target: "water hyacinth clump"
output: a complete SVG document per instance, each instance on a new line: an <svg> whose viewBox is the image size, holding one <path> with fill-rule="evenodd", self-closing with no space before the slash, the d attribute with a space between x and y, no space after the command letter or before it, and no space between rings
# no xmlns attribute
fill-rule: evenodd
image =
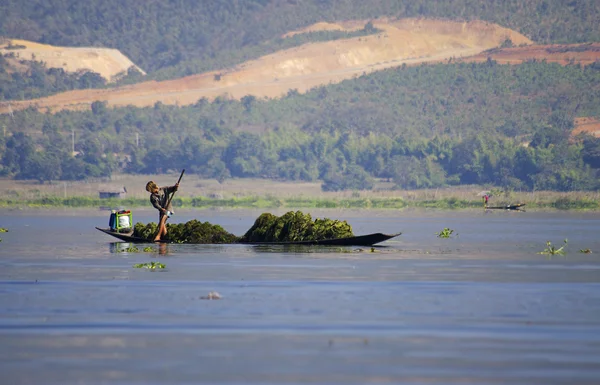
<svg viewBox="0 0 600 385"><path fill-rule="evenodd" d="M334 220L326 218L312 220L311 214L305 214L300 211L290 211L279 217L269 213L265 213L259 216L252 227L241 238L240 242L290 242L322 240L331 239L353 237L352 227L345 221Z"/></svg>
<svg viewBox="0 0 600 385"><path fill-rule="evenodd" d="M152 222L146 224L140 223L142 222L137 222L134 226L133 236L140 238L147 239L151 241L158 232L158 227L156 223Z"/></svg>
<svg viewBox="0 0 600 385"><path fill-rule="evenodd" d="M166 269L166 265L162 263L151 261L153 262L146 263L134 264L133 267L136 268L140 268L152 270L162 269Z"/></svg>
<svg viewBox="0 0 600 385"><path fill-rule="evenodd" d="M440 238L450 238L451 236L454 232L454 230L449 228L444 228L443 230L437 233L434 233Z"/></svg>
<svg viewBox="0 0 600 385"><path fill-rule="evenodd" d="M324 240L350 237L354 236L351 226L345 221L334 220L326 218L313 220L310 214L305 214L300 211L290 211L279 217L269 213L265 213L259 216L252 227L241 238L224 230L221 226L195 220L192 220L182 224L167 224L167 235L161 240L176 243L214 244L275 242L290 242ZM153 240L158 231L158 225L153 222L146 224L137 222L134 227L133 236L151 241Z"/></svg>
<svg viewBox="0 0 600 385"><path fill-rule="evenodd" d="M177 243L212 244L220 244L235 243L238 241L238 237L228 232L218 225L214 225L207 222L201 222L195 219L181 224L167 224L167 235L162 239L165 241ZM146 239L152 241L158 231L158 225L153 222L145 224L139 222L135 224L133 236Z"/></svg>
<svg viewBox="0 0 600 385"><path fill-rule="evenodd" d="M568 241L566 238L563 242L564 244L559 248L556 247L549 241L546 242L546 248L542 251L537 254L552 255L565 255L566 253L565 247L566 247L568 243Z"/></svg>
<svg viewBox="0 0 600 385"><path fill-rule="evenodd" d="M173 224L168 226L166 238L169 240L186 243L209 244L227 244L237 242L239 237L226 231L223 227L206 222L201 222L197 220L192 220L182 224Z"/></svg>

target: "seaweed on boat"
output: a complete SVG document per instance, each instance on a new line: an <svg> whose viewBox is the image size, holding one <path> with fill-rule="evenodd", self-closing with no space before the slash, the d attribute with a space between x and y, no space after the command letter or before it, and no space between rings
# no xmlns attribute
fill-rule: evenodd
<svg viewBox="0 0 600 385"><path fill-rule="evenodd" d="M269 213L264 213L259 216L252 227L241 238L224 230L221 226L212 224L208 222L201 222L195 219L181 224L167 224L167 235L161 240L177 243L216 244L236 243L285 242L312 241L353 237L352 227L345 221L334 220L326 218L313 220L310 214L305 214L300 211L290 211L279 217ZM151 241L158 232L158 225L153 222L146 224L137 222L134 227L133 236Z"/></svg>
<svg viewBox="0 0 600 385"><path fill-rule="evenodd" d="M264 213L258 217L253 226L240 239L241 242L291 242L320 240L353 237L352 227L345 221L334 220L326 218L312 220L311 214L305 214L300 211L290 211L279 217L269 213Z"/></svg>
<svg viewBox="0 0 600 385"><path fill-rule="evenodd" d="M236 243L240 238L228 232L218 225L214 225L208 222L201 222L194 219L185 223L177 224L167 224L167 234L162 240L177 243L214 244L219 244ZM158 225L153 222L145 224L139 222L134 225L133 236L146 239L151 241L158 232Z"/></svg>

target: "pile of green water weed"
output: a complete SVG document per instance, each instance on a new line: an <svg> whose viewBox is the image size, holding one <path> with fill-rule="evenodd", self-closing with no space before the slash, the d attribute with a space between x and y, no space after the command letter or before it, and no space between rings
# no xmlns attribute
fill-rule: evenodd
<svg viewBox="0 0 600 385"><path fill-rule="evenodd" d="M133 267L135 268L148 269L152 271L154 270L161 269L165 269L166 265L162 263L151 261L153 262L146 263L134 264Z"/></svg>
<svg viewBox="0 0 600 385"><path fill-rule="evenodd" d="M158 227L155 222L151 222L147 224L144 224L138 221L134 226L133 236L140 238L146 239L152 241L158 231Z"/></svg>
<svg viewBox="0 0 600 385"><path fill-rule="evenodd" d="M547 241L546 244L546 248L542 251L537 254L552 255L565 255L566 253L565 247L566 247L568 243L568 242L567 238L563 241L564 245L559 248L558 248L551 243L551 241Z"/></svg>
<svg viewBox="0 0 600 385"><path fill-rule="evenodd" d="M228 232L218 225L214 225L208 222L201 222L194 219L185 223L177 224L167 224L167 234L161 240L176 243L211 244L224 244L235 243L239 240L237 236ZM152 241L158 232L158 225L153 222L145 224L139 222L134 225L134 236Z"/></svg>
<svg viewBox="0 0 600 385"><path fill-rule="evenodd" d="M439 238L450 238L454 232L454 230L446 227L442 231L435 233Z"/></svg>
<svg viewBox="0 0 600 385"><path fill-rule="evenodd" d="M161 237L163 241L178 243L213 244L275 242L289 242L310 241L343 238L354 236L351 226L345 221L334 220L326 218L313 220L310 214L305 214L300 211L290 211L279 217L269 213L265 213L259 216L252 227L241 238L224 230L221 226L212 224L208 222L201 222L195 219L182 224L167 224L167 236ZM133 236L152 241L158 232L158 225L153 222L145 224L139 222L134 225Z"/></svg>
<svg viewBox="0 0 600 385"><path fill-rule="evenodd" d="M269 213L264 213L259 216L252 227L243 235L240 241L246 243L263 242L292 242L321 240L341 238L345 238L354 236L351 226L345 221L334 220L326 218L312 220L311 214L305 214L300 211L290 211L279 217Z"/></svg>

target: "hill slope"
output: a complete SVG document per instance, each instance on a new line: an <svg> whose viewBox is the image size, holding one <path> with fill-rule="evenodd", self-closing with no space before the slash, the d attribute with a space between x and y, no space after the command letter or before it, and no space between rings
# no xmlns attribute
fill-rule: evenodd
<svg viewBox="0 0 600 385"><path fill-rule="evenodd" d="M586 44L548 45L535 45L523 47L517 47L497 49L493 49L465 59L462 61L473 62L482 62L488 60L488 58L495 60L500 64L519 64L525 61L545 61L549 63L557 63L562 65L575 64L588 65L600 60L600 43L588 43Z"/></svg>
<svg viewBox="0 0 600 385"><path fill-rule="evenodd" d="M594 136L600 138L600 119L592 117L581 117L579 118L575 118L574 123L575 127L573 131L573 135L577 135L581 133L586 133Z"/></svg>
<svg viewBox="0 0 600 385"><path fill-rule="evenodd" d="M112 81L116 74L122 73L133 67L144 74L144 71L119 51L115 49L86 47L87 48L67 47L60 47L43 44L17 39L11 39L0 45L0 54L5 55L15 54L17 60L23 60L40 61L45 62L48 68L61 68L68 72L75 72L86 70L98 73L108 81ZM6 48L10 46L24 48Z"/></svg>
<svg viewBox="0 0 600 385"><path fill-rule="evenodd" d="M2 0L0 4L0 35L55 45L83 47L94 46L117 48L157 79L164 80L222 68L219 62L239 64L241 60L226 60L241 51L257 49L264 42L274 39L290 31L325 21L377 19L382 17L399 18L445 18L457 20L483 20L515 30L537 42L545 44L562 44L600 42L599 16L598 0L510 0L498 1L476 0L417 0L409 1L387 0L346 0L342 1L318 0L180 1L148 0L141 1L103 0L27 0Z"/></svg>
<svg viewBox="0 0 600 385"><path fill-rule="evenodd" d="M243 64L233 69L210 72L174 80L158 82L153 81L107 90L76 90L45 98L11 103L13 109L21 109L31 106L52 111L67 109L86 109L95 101L104 101L111 106L133 105L141 107L159 103L184 105L192 104L202 97L211 99L223 95L238 99L246 95L253 95L257 97L278 97L294 89L303 92L314 87L338 82L370 72L396 66L443 61L453 58L468 57L499 46L509 38L514 45L527 45L533 43L528 38L516 32L491 23L479 21L463 22L421 19L381 20L372 23L383 32L376 35L308 44L279 52ZM339 28L349 30L364 25L366 21L338 22ZM307 30L331 29L333 25L326 23L318 23ZM6 105L0 112L6 112Z"/></svg>

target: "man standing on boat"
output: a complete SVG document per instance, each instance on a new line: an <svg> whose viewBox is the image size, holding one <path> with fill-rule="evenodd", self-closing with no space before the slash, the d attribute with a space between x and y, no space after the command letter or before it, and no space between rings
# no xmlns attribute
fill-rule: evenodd
<svg viewBox="0 0 600 385"><path fill-rule="evenodd" d="M150 197L150 201L155 208L159 211L159 229L154 241L157 242L161 240L161 237L167 235L166 222L167 218L172 214L171 203L168 196L178 190L179 182L172 186L168 187L158 187L154 181L149 181L146 185L146 190L151 193Z"/></svg>

